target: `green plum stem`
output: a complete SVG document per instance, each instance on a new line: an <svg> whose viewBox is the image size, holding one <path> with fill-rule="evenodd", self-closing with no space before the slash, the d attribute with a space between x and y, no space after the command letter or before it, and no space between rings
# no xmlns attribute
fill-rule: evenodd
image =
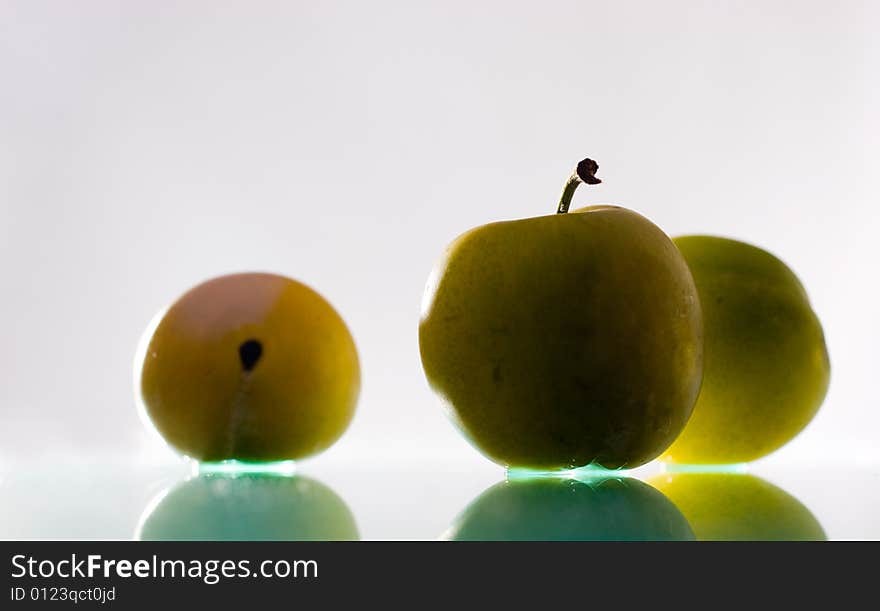
<svg viewBox="0 0 880 611"><path fill-rule="evenodd" d="M598 168L598 164L594 161L590 159L583 159L577 166L568 179L559 200L557 211L558 214L563 214L568 212L574 192L581 183L592 184L598 184L603 182L594 175Z"/></svg>
<svg viewBox="0 0 880 611"><path fill-rule="evenodd" d="M565 185L565 186L559 200L557 211L558 214L562 214L567 213L574 193L581 182L580 178L578 177L576 173L572 173Z"/></svg>

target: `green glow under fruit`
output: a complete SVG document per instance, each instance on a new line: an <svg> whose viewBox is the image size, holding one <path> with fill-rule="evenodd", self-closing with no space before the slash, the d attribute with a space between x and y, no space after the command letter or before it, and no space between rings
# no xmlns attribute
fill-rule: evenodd
<svg viewBox="0 0 880 611"><path fill-rule="evenodd" d="M662 461L663 472L674 473L746 473L748 470L748 463L718 464L682 464Z"/></svg>
<svg viewBox="0 0 880 611"><path fill-rule="evenodd" d="M627 474L628 470L620 468L616 469L607 469L603 467L595 465L589 465L582 467L573 469L555 470L539 470L524 468L509 467L507 470L507 480L520 480L548 478L571 479L581 481L586 481L598 479L607 479L612 478L617 479L629 477Z"/></svg>
<svg viewBox="0 0 880 611"><path fill-rule="evenodd" d="M201 462L197 463L196 473L201 474L256 474L279 475L291 475L295 473L295 461L253 462L234 460L225 460L214 462Z"/></svg>

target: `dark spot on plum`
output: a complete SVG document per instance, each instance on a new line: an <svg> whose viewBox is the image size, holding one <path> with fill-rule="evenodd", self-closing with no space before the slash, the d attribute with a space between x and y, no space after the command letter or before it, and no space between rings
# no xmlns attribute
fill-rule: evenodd
<svg viewBox="0 0 880 611"><path fill-rule="evenodd" d="M243 370L247 372L251 371L260 359L263 350L260 342L254 339L248 339L240 345L238 350Z"/></svg>

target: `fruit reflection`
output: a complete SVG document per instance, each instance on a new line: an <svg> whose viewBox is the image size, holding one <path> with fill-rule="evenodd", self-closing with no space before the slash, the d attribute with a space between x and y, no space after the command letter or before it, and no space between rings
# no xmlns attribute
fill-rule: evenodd
<svg viewBox="0 0 880 611"><path fill-rule="evenodd" d="M137 536L140 540L357 540L359 536L353 516L344 501L328 487L310 478L251 474L238 476L220 475L203 475L182 482L165 495L143 520Z"/></svg>
<svg viewBox="0 0 880 611"><path fill-rule="evenodd" d="M689 522L698 540L825 540L826 536L820 524L810 511L794 497L778 487L753 475L733 473L665 473L652 478L650 482L677 505Z"/></svg>
<svg viewBox="0 0 880 611"><path fill-rule="evenodd" d="M693 540L693 534L686 520L674 505L655 489L637 480L628 478L611 478L583 481L559 478L534 478L505 481L489 488L468 507L448 532L446 538L460 540Z"/></svg>

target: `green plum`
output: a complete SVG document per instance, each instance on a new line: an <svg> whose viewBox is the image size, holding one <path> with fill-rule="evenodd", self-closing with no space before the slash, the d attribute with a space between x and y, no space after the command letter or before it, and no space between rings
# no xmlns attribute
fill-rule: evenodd
<svg viewBox="0 0 880 611"><path fill-rule="evenodd" d="M678 463L717 464L748 462L773 452L797 435L812 419L823 402L830 381L830 364L821 324L812 309L804 288L796 276L781 260L759 248L736 240L707 236L684 236L674 240L690 267L702 305L705 339L703 384L691 418L681 435L669 449L664 458Z"/></svg>
<svg viewBox="0 0 880 611"><path fill-rule="evenodd" d="M669 498L681 511L688 520L698 540L825 540L826 536L820 524L809 510L795 498L776 486L760 478L747 474L746 473L666 473L655 477L648 481Z"/></svg>
<svg viewBox="0 0 880 611"><path fill-rule="evenodd" d="M451 243L434 269L427 284L419 329L420 353L426 377L465 436L492 460L507 466L541 469L566 469L592 464L609 468L634 467L655 458L676 438L689 418L699 390L702 373L702 318L696 288L685 260L663 230L635 212L616 206L595 206L566 214L571 198L578 183L596 184L596 163L584 159L566 184L557 214L485 225L467 232Z"/></svg>
<svg viewBox="0 0 880 611"><path fill-rule="evenodd" d="M491 487L470 505L445 536L455 540L547 540L551 541L582 540L638 541L643 540L692 540L694 535L687 521L676 507L654 488L632 478L602 478L586 481L553 477L508 480Z"/></svg>
<svg viewBox="0 0 880 611"><path fill-rule="evenodd" d="M302 476L288 477L261 474L235 475L210 474L186 480L170 491L144 518L136 538L143 540L291 540L295 541L318 540L356 540L360 537L353 517L344 501L333 491L319 482Z"/></svg>

